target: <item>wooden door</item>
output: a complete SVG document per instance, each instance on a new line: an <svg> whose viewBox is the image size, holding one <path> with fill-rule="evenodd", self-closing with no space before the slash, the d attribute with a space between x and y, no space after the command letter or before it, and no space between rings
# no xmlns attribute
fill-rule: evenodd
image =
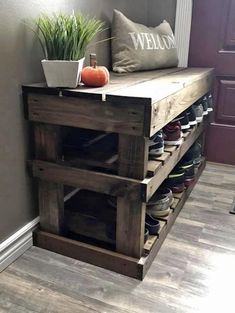
<svg viewBox="0 0 235 313"><path fill-rule="evenodd" d="M206 151L208 160L216 162L231 164L235 164L235 0L194 0L191 38L190 47L189 66L210 67L215 67L214 96L214 111L211 119L207 137Z"/></svg>

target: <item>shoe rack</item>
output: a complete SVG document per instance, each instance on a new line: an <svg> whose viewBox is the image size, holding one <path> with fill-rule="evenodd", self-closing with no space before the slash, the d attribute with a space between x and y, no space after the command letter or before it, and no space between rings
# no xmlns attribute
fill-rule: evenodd
<svg viewBox="0 0 235 313"><path fill-rule="evenodd" d="M34 244L40 247L141 280L145 275L193 187L192 185L183 193L175 197L169 217L161 219L161 228L158 236L152 236L144 244L144 231L146 204L171 171L196 140L205 133L205 123L200 124L184 134L184 140L181 146L166 147L164 154L154 161L148 159L148 139L196 101L210 91L213 77L213 70L204 68L175 68L171 69L120 75L112 74L110 84L102 88L85 88L81 86L76 89L49 88L42 84L38 84L23 86L23 93L26 117L33 125L34 130L35 152L34 159L29 162L31 173L38 181L40 227L34 233ZM102 246L98 244L100 237L94 233L90 240L83 240L81 236L71 237L66 228L66 188L70 195L80 189L114 197L118 200L115 214L115 239L111 239L111 245ZM106 141L102 149L93 150L90 154L72 153L68 157L63 155L63 144L64 132L68 127L98 131L101 139ZM111 214L110 207L102 204L102 213L105 218ZM113 155L108 155L107 145L115 143ZM203 162L196 175L195 184L203 169L205 162ZM78 228L86 232L81 221Z"/></svg>

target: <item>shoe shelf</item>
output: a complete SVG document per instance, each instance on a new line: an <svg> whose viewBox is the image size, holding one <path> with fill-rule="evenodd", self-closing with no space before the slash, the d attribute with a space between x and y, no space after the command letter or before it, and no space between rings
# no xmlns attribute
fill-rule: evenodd
<svg viewBox="0 0 235 313"><path fill-rule="evenodd" d="M30 161L31 173L38 181L40 228L34 232L34 245L118 272L131 277L142 279L155 256L192 187L187 189L180 198L175 197L171 213L167 219L161 219L160 235L152 236L144 245L144 231L146 204L174 167L197 139L205 133L205 122L185 133L183 143L179 146L166 146L164 154L152 161L148 157L148 139L210 90L213 78L213 70L204 68L176 68L171 69L121 75L111 74L110 84L101 88L86 88L82 86L76 89L48 88L43 84L23 85L23 93L26 117L33 125L35 148L34 158ZM87 207L80 198L75 201L79 189L89 192L101 194L105 197L115 197L117 202L116 211L97 198L96 202ZM64 140L70 132L76 131L75 141ZM105 225L113 223L115 219L115 233L110 232ZM91 225L90 231L83 225L88 221ZM77 237L71 237L69 233L75 233ZM101 246L99 242L105 242L106 246ZM88 193L85 198L93 198ZM88 242L83 237L90 237Z"/></svg>

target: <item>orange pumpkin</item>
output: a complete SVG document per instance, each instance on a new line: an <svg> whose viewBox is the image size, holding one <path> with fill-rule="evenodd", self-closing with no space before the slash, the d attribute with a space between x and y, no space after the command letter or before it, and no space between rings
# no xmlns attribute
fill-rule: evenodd
<svg viewBox="0 0 235 313"><path fill-rule="evenodd" d="M101 87L105 85L109 82L109 72L107 68L103 66L97 66L96 57L94 54L90 56L90 66L84 67L81 73L81 80L86 86L91 87Z"/></svg>

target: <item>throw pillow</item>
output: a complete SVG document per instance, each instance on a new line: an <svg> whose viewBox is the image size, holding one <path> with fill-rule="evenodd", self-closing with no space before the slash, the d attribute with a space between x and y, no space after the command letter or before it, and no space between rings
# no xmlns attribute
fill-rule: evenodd
<svg viewBox="0 0 235 313"><path fill-rule="evenodd" d="M178 65L178 58L175 40L173 32L168 22L164 21L157 27L148 27L141 24L135 23L130 20L118 10L114 10L112 25L112 37L115 37L112 41L112 57L113 71L121 73L145 70L174 67Z"/></svg>

